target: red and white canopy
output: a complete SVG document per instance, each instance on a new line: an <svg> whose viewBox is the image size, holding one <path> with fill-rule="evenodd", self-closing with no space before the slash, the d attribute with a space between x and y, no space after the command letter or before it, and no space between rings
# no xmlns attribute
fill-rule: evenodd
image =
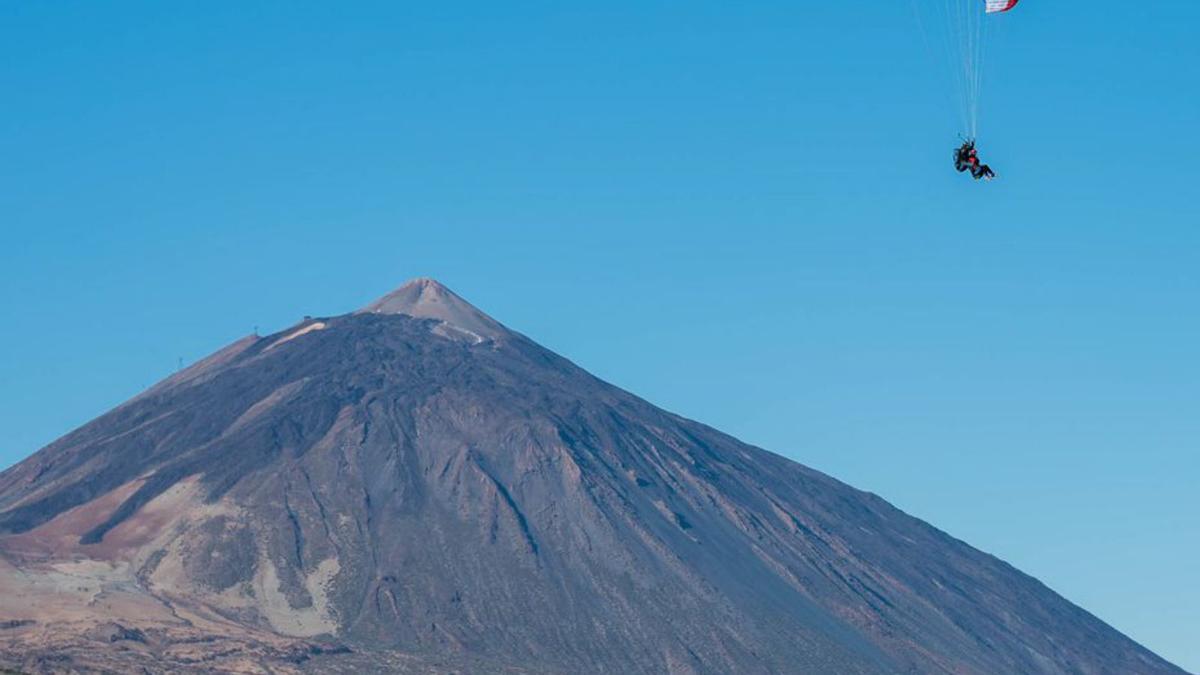
<svg viewBox="0 0 1200 675"><path fill-rule="evenodd" d="M986 13L995 13L1006 12L1014 8L1020 0L986 0Z"/></svg>

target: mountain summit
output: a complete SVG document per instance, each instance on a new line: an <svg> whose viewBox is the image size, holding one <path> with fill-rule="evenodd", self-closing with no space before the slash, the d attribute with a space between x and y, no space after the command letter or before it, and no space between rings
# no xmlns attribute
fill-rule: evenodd
<svg viewBox="0 0 1200 675"><path fill-rule="evenodd" d="M0 666L28 672L97 672L710 673L1182 674L1179 670L1031 578L867 493L657 407L610 385L489 318L436 282L422 278L355 313L305 321L273 335L245 337L56 441L0 475Z"/></svg>
<svg viewBox="0 0 1200 675"><path fill-rule="evenodd" d="M496 339L508 332L504 327L434 279L418 278L408 282L396 290L375 301L359 311L365 313L400 314L414 317L434 319L443 322L448 326L481 339Z"/></svg>

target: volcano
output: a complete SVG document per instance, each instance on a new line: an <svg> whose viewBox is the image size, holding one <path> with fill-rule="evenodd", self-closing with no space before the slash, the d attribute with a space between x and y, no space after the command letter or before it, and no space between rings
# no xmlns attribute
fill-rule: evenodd
<svg viewBox="0 0 1200 675"><path fill-rule="evenodd" d="M0 475L0 666L24 672L771 673L1121 673L1184 673L1035 580L863 491L648 403L593 376L493 319L432 279L419 279L354 313L305 321L273 335L244 337L55 442Z"/></svg>

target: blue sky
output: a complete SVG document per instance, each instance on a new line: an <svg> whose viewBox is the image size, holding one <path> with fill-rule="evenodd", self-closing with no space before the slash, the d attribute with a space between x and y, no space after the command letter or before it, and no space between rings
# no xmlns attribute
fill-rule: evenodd
<svg viewBox="0 0 1200 675"><path fill-rule="evenodd" d="M1185 668L1200 671L1200 588L1194 572L1200 553L1200 212L1194 198L1200 105L1196 92L1198 3L1024 2L998 32L989 57L980 148L1002 180L976 185L949 167L958 120L907 3L464 2L355 4L352 10L320 3L72 2L0 4L0 348L0 467L12 463L169 373L252 330L278 331L304 315L348 312L415 275L435 276L490 314L597 373L660 404L866 488L1022 569Z"/></svg>

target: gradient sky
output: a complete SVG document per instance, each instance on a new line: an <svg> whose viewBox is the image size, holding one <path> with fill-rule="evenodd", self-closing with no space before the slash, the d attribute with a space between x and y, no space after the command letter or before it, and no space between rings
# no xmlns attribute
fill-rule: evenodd
<svg viewBox="0 0 1200 675"><path fill-rule="evenodd" d="M416 275L433 275L499 320L652 401L865 488L1018 567L1185 668L1200 671L1200 357L1200 212L1196 200L1200 2L1024 1L998 35L990 55L980 148L1002 180L976 185L949 166L957 121L908 3L462 2L451 3L173 2L7 2L0 4L0 276L0 466L7 466L171 372L254 329L278 331L303 316L346 312Z"/></svg>

